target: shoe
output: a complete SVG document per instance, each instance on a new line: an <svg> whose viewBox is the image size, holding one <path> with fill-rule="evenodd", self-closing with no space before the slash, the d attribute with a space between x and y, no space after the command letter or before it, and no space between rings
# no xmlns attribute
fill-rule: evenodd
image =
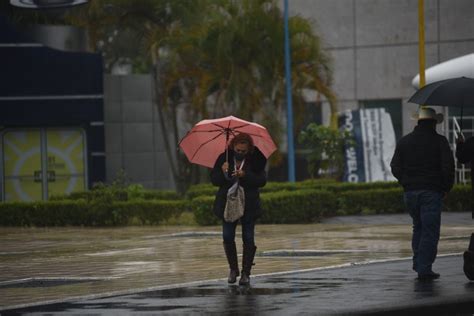
<svg viewBox="0 0 474 316"><path fill-rule="evenodd" d="M418 280L424 281L425 280L431 280L438 279L440 276L440 274L432 271L431 272L424 274L418 274Z"/></svg>
<svg viewBox="0 0 474 316"><path fill-rule="evenodd" d="M239 271L237 270L232 270L232 268L229 272L228 279L228 283L231 284L235 283L237 279L237 276L239 276Z"/></svg>
<svg viewBox="0 0 474 316"><path fill-rule="evenodd" d="M466 250L463 255L464 261L463 266L463 270L466 276L469 280L474 281L474 251L470 250Z"/></svg>
<svg viewBox="0 0 474 316"><path fill-rule="evenodd" d="M242 275L239 281L239 285L244 286L248 286L250 283L250 278L248 274L244 272L242 272Z"/></svg>
<svg viewBox="0 0 474 316"><path fill-rule="evenodd" d="M237 253L235 242L233 243L224 243L224 248L227 259L229 265L229 269L228 282L230 284L236 283L236 279L239 275L239 271Z"/></svg>
<svg viewBox="0 0 474 316"><path fill-rule="evenodd" d="M253 261L255 256L255 253L257 248L255 245L251 245L243 244L243 251L242 264L243 268L241 272L241 277L239 281L239 285L249 286L250 282L250 277L252 266L254 265Z"/></svg>

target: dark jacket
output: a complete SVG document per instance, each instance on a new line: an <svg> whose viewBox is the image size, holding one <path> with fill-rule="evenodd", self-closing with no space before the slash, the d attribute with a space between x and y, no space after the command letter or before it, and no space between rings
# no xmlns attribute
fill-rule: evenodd
<svg viewBox="0 0 474 316"><path fill-rule="evenodd" d="M253 154L247 155L243 168L245 175L240 180L240 185L244 188L245 194L245 207L244 216L256 219L261 215L259 188L264 186L266 183L266 173L264 169L266 162L265 158L257 148ZM213 209L216 216L222 219L227 198L227 191L233 184L236 179L231 179L231 174L234 169L234 152L229 149L228 163L229 161L229 167L228 178L225 177L221 167L226 160L226 155L224 151L218 158L210 175L212 184L219 187L214 203Z"/></svg>
<svg viewBox="0 0 474 316"><path fill-rule="evenodd" d="M456 157L460 163L467 164L465 163L470 163L471 165L471 179L474 179L473 177L474 171L473 165L474 157L474 137L470 137L464 142L466 143L461 143L457 144L456 151ZM474 191L474 187L472 187L473 189ZM474 183L471 184L474 185Z"/></svg>
<svg viewBox="0 0 474 316"><path fill-rule="evenodd" d="M438 134L430 121L420 121L413 132L403 137L397 144L394 155L391 162L392 173L403 187L405 191L420 190L433 190L448 193L454 184L454 159L447 139L443 136Z"/></svg>
<svg viewBox="0 0 474 316"><path fill-rule="evenodd" d="M474 168L473 164L474 160L474 137L470 137L464 142L466 143L461 143L457 144L456 151L456 157L460 163L467 164L465 163L470 163L471 173L471 179L474 179ZM471 198L471 203L472 217L474 220L474 198ZM473 195L474 193L474 183L472 180L471 182L471 188Z"/></svg>

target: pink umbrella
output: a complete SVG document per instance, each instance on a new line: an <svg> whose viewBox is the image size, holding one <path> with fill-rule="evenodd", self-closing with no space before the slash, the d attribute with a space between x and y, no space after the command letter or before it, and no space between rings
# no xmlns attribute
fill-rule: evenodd
<svg viewBox="0 0 474 316"><path fill-rule="evenodd" d="M266 128L256 123L243 120L233 116L229 116L224 118L203 120L197 123L182 139L179 144L180 147L188 158L190 162L211 168L213 167L219 155L226 150L229 142L234 136L240 133L248 133L252 138L254 143L267 159L277 148Z"/></svg>

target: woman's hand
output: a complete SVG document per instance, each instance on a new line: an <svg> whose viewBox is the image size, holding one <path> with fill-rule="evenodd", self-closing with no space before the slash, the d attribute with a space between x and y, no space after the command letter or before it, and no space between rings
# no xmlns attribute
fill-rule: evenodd
<svg viewBox="0 0 474 316"><path fill-rule="evenodd" d="M227 173L229 168L229 164L228 162L224 162L222 165L222 167L221 167L223 172L226 173Z"/></svg>

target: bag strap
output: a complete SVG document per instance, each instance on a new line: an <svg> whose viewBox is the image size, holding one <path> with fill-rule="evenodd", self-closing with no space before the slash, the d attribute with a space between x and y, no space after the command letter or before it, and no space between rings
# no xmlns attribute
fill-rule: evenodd
<svg viewBox="0 0 474 316"><path fill-rule="evenodd" d="M245 159L243 159L241 164L239 168L237 168L237 162L234 156L234 171L238 171L242 170L243 167L245 162ZM237 178L236 181L238 183L240 183L239 178Z"/></svg>
<svg viewBox="0 0 474 316"><path fill-rule="evenodd" d="M240 164L240 168L237 169L237 162L234 156L234 171L238 171L242 170L243 167L245 162L245 159L243 159L241 165Z"/></svg>

